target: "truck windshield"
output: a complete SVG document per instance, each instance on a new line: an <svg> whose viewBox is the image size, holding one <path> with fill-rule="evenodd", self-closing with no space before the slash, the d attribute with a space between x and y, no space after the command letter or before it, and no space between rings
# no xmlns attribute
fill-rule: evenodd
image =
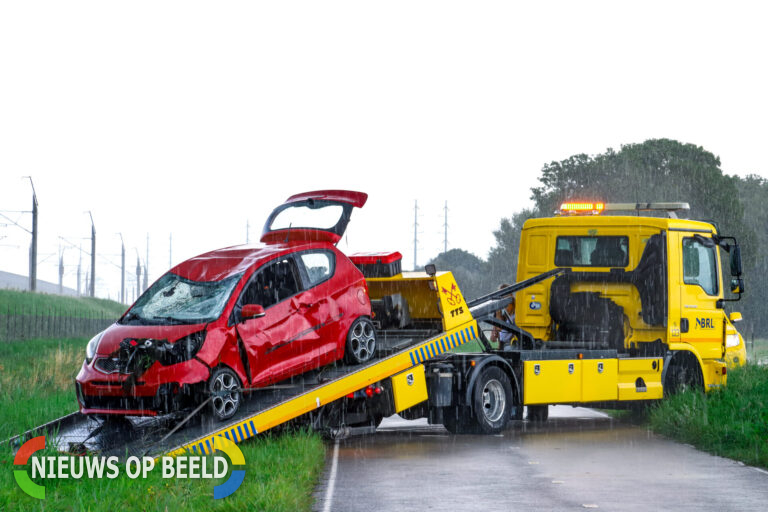
<svg viewBox="0 0 768 512"><path fill-rule="evenodd" d="M557 238L555 257L555 265L561 267L625 267L629 264L628 257L628 237L624 236L562 236Z"/></svg>
<svg viewBox="0 0 768 512"><path fill-rule="evenodd" d="M174 324L190 324L211 322L220 316L241 274L234 275L220 281L210 282L200 282L190 280L169 272L162 277L143 294L121 320L121 324L149 324L153 325Z"/></svg>

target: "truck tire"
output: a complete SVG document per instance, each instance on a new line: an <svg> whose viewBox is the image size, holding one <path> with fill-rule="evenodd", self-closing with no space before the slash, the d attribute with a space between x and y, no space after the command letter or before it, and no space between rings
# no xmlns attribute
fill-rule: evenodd
<svg viewBox="0 0 768 512"><path fill-rule="evenodd" d="M548 417L548 405L529 405L528 408L528 420L532 422L538 423L542 423L547 421Z"/></svg>
<svg viewBox="0 0 768 512"><path fill-rule="evenodd" d="M494 366L486 366L481 372L476 381L473 393L474 416L479 432L486 434L497 434L505 428L511 416L513 401L512 389L509 378L503 370Z"/></svg>
<svg viewBox="0 0 768 512"><path fill-rule="evenodd" d="M670 396L690 389L700 391L704 389L703 375L698 361L694 355L688 352L683 351L675 354L670 361L663 384L665 396Z"/></svg>
<svg viewBox="0 0 768 512"><path fill-rule="evenodd" d="M454 408L446 408L443 414L443 426L452 434L460 435L469 434L474 434L478 433L477 423L474 420L471 410L467 407L456 407Z"/></svg>
<svg viewBox="0 0 768 512"><path fill-rule="evenodd" d="M348 331L345 348L345 361L351 364L362 364L371 360L375 354L376 348L376 335L373 323L366 317L359 317L353 323Z"/></svg>

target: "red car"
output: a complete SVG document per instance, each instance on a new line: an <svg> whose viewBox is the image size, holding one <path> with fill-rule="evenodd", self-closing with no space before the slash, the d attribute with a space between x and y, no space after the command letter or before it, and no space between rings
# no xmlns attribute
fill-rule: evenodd
<svg viewBox="0 0 768 512"><path fill-rule="evenodd" d="M82 414L156 415L189 407L212 395L211 412L219 420L231 418L241 405L241 388L265 386L344 358L351 363L363 363L371 359L377 347L371 316L371 306L364 277L351 261L335 247L345 231L353 207L362 207L368 198L366 193L336 190L327 190L295 195L273 211L266 223L259 245L233 247L210 252L181 263L157 280L117 322L88 342L86 358L76 380L76 390Z"/></svg>

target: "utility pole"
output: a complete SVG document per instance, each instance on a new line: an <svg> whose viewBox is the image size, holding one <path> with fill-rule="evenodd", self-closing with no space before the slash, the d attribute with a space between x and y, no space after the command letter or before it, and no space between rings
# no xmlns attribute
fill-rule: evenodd
<svg viewBox="0 0 768 512"><path fill-rule="evenodd" d="M77 269L77 296L80 297L81 295L81 275L82 253L82 247L80 247L78 264Z"/></svg>
<svg viewBox="0 0 768 512"><path fill-rule="evenodd" d="M147 233L146 256L144 270L144 278L143 291L147 291L146 290L148 286L148 276L149 254L149 233Z"/></svg>
<svg viewBox="0 0 768 512"><path fill-rule="evenodd" d="M31 176L26 176L30 181L33 192L32 219L32 239L30 247L29 276L29 287L32 292L36 291L37 279L37 262L38 240L38 203L34 186Z"/></svg>
<svg viewBox="0 0 768 512"><path fill-rule="evenodd" d="M137 280L136 297L138 298L141 294L141 279L142 267L141 265L139 256L137 250L137 263L136 272Z"/></svg>
<svg viewBox="0 0 768 512"><path fill-rule="evenodd" d="M414 213L414 270L418 269L417 268L417 257L418 235L418 202L419 201L415 200Z"/></svg>
<svg viewBox="0 0 768 512"><path fill-rule="evenodd" d="M64 251L60 246L59 251L60 251L59 256L59 292L60 295L63 295L63 280L64 270L63 257Z"/></svg>
<svg viewBox="0 0 768 512"><path fill-rule="evenodd" d="M444 253L447 253L447 245L448 237L447 239L448 229L448 211L447 200L445 201L444 212Z"/></svg>
<svg viewBox="0 0 768 512"><path fill-rule="evenodd" d="M125 248L122 233L119 233L121 240L121 281L120 302L125 305Z"/></svg>
<svg viewBox="0 0 768 512"><path fill-rule="evenodd" d="M91 244L91 275L89 293L90 297L95 297L95 269L96 247L96 235L95 226L92 215L91 211L88 211L92 223Z"/></svg>
<svg viewBox="0 0 768 512"><path fill-rule="evenodd" d="M250 243L249 236L250 228L249 224L249 220L247 220L246 223L246 244L248 244Z"/></svg>

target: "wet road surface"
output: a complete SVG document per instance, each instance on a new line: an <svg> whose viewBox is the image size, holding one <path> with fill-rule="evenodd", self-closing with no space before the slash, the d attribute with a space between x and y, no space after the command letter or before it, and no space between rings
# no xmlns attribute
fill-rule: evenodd
<svg viewBox="0 0 768 512"><path fill-rule="evenodd" d="M500 436L452 436L440 426L427 425L425 420L410 422L395 417L384 421L375 436L352 438L339 442L337 463L333 462L334 445L330 445L325 475L316 489L315 511L390 511L423 510L461 511L574 510L594 509L626 511L768 510L768 472L698 451L691 447L660 438L643 428L618 422L590 408L550 407L550 420L541 426L517 421Z"/></svg>

